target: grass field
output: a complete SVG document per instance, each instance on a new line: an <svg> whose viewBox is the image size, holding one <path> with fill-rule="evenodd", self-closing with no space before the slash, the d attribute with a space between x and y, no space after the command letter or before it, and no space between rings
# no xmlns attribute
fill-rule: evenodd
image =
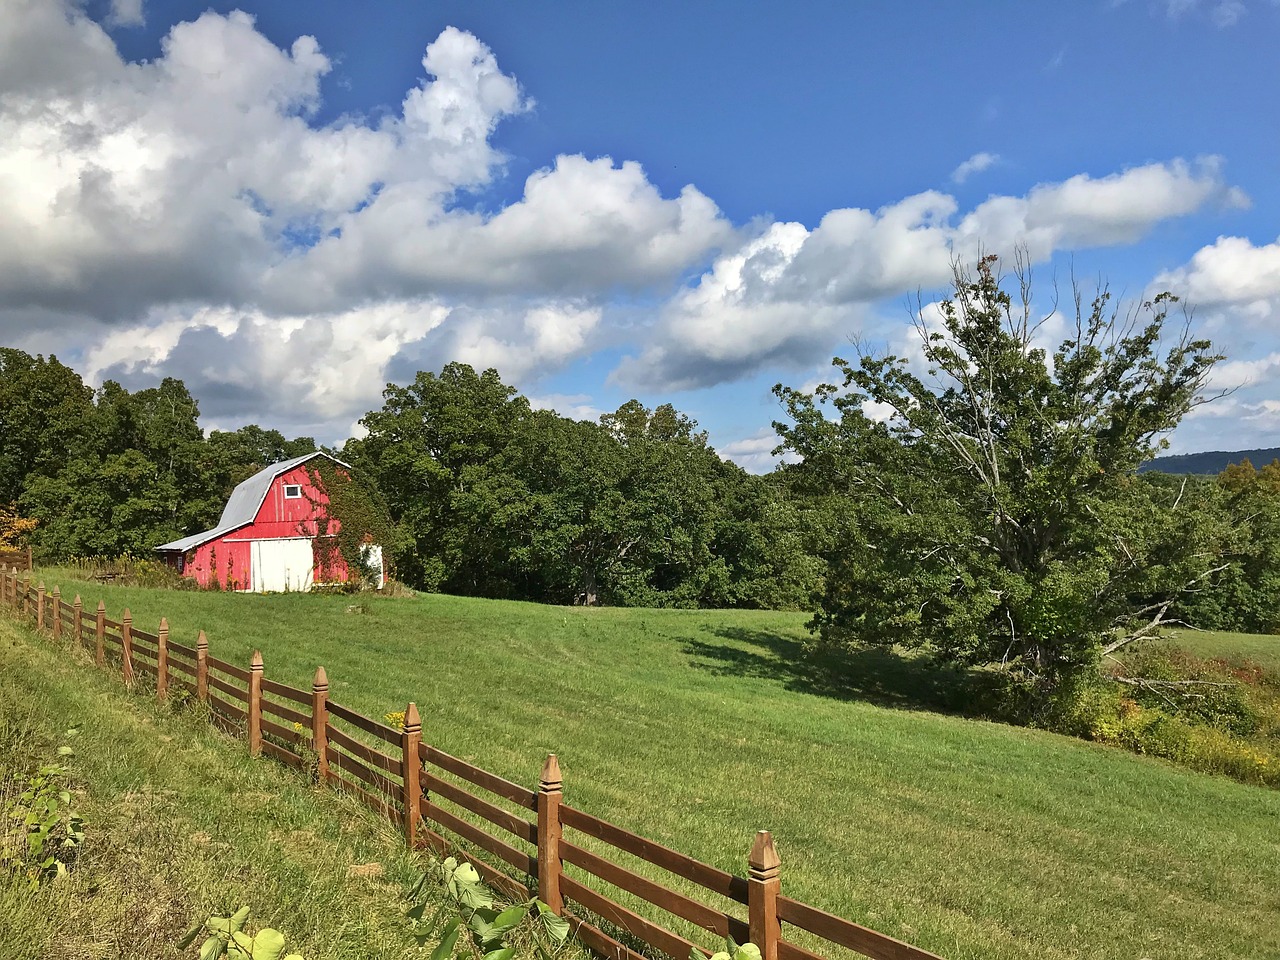
<svg viewBox="0 0 1280 960"><path fill-rule="evenodd" d="M1172 632L1172 642L1201 658L1221 657L1230 660L1250 660L1270 671L1280 671L1280 636L1208 631L1177 630Z"/></svg>
<svg viewBox="0 0 1280 960"><path fill-rule="evenodd" d="M201 717L155 709L146 699L124 697L118 681L94 670L83 654L59 649L0 614L0 768L19 775L56 759L59 744L74 744L75 756L69 760L74 807L85 820L85 842L69 874L32 892L22 877L0 867L0 955L7 960L152 960L195 956L195 948L179 952L176 944L199 914L252 905L256 922L280 928L306 957L401 959L420 955L403 927L399 895L418 869L395 831L348 800L312 787L273 764L249 759L243 746L215 733ZM380 864L383 876L351 878L350 866ZM66 740L68 727L78 728L79 736Z"/></svg>
<svg viewBox="0 0 1280 960"><path fill-rule="evenodd" d="M885 654L865 655L847 664L848 681L835 687L807 669L802 659L803 615L774 613L561 608L436 596L407 599L230 595L107 587L61 579L64 594L106 599L113 617L126 604L145 630L167 614L175 639L190 645L198 628L207 629L214 655L245 664L255 646L264 653L267 676L306 688L317 663L327 667L333 698L374 717L417 701L426 738L499 774L532 785L546 751L560 754L568 802L738 874L755 828L772 829L782 857L784 892L957 960L969 958L1273 958L1280 955L1280 794L1048 733L964 719L934 710L955 695L949 678Z"/></svg>

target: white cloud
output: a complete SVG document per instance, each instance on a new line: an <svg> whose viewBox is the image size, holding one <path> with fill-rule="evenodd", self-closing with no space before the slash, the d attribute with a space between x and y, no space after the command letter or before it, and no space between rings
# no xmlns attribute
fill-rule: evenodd
<svg viewBox="0 0 1280 960"><path fill-rule="evenodd" d="M559 368L571 360L589 351L603 314L601 307L570 301L547 301L528 303L522 301L479 305L461 305L451 309L447 322L399 361L401 367L408 365L418 369L437 369L452 360L469 364L477 369L496 368L508 383L524 381ZM411 375L411 370L401 369L402 374Z"/></svg>
<svg viewBox="0 0 1280 960"><path fill-rule="evenodd" d="M1183 296L1194 305L1208 307L1234 306L1241 307L1262 307L1267 314L1280 303L1280 240L1257 247L1246 238L1224 236L1197 251L1186 265L1159 275L1152 283L1157 288L1171 290Z"/></svg>
<svg viewBox="0 0 1280 960"><path fill-rule="evenodd" d="M717 453L724 459L732 461L750 473L759 474L769 473L781 462L796 462L798 458L792 453L788 452L776 457L773 452L781 441L775 431L770 427L763 429L752 435L717 446Z"/></svg>
<svg viewBox="0 0 1280 960"><path fill-rule="evenodd" d="M84 372L93 383L108 378L137 383L168 375L182 378L212 422L240 423L261 418L262 411L270 411L274 421L313 428L318 424L345 422L368 411L386 381L385 372L391 361L406 345L418 342L448 319L450 309L438 303L391 301L341 313L282 317L224 307L160 313L137 325L112 331L87 354Z"/></svg>
<svg viewBox="0 0 1280 960"><path fill-rule="evenodd" d="M965 182L973 174L982 172L990 168L1000 161L1000 157L995 154L983 151L975 154L958 165L950 176L951 181L958 184ZM1061 50L1057 58L1059 63L1062 55Z"/></svg>
<svg viewBox="0 0 1280 960"><path fill-rule="evenodd" d="M830 211L811 232L799 223L776 224L738 249L721 255L694 286L682 291L667 304L643 352L624 359L614 374L619 381L655 389L689 389L737 379L772 364L800 366L829 348L841 334L852 334L871 303L921 289L936 289L948 282L952 257L970 260L981 250L1006 255L1023 245L1034 262L1045 261L1059 251L1134 242L1163 220L1188 214L1211 203L1244 203L1242 195L1225 184L1216 157L1190 164L1180 160L1143 166L1101 178L1081 174L1060 183L1039 184L1023 196L993 196L953 223L958 208L954 197L930 190L875 211L847 209Z"/></svg>
<svg viewBox="0 0 1280 960"><path fill-rule="evenodd" d="M242 12L206 14L170 29L155 60L126 64L105 31L70 0L0 0L0 196L0 335L15 343L38 316L45 341L80 339L90 376L184 374L211 414L230 417L247 404L257 418L279 401L333 419L375 403L385 375L415 361L436 364L452 359L500 367L507 377L536 376L590 349L613 290L663 291L735 234L714 203L693 187L665 198L636 163L564 155L529 177L522 197L491 214L467 209L471 196L499 176L505 159L491 142L497 125L533 103L480 40L451 26L425 47L422 81L406 93L398 113L376 120L348 117L323 126L313 122L330 61L310 36L279 49ZM305 396L281 391L281 369L305 378ZM131 17L141 6L123 2L116 17Z"/></svg>
<svg viewBox="0 0 1280 960"><path fill-rule="evenodd" d="M1225 28L1235 26L1248 11L1247 4L1240 0L1188 0L1164 0L1163 7L1166 17L1175 22L1193 14L1204 14L1216 27Z"/></svg>
<svg viewBox="0 0 1280 960"><path fill-rule="evenodd" d="M547 394L543 395L529 395L528 399L531 407L538 410L549 410L571 419L595 422L608 411L596 405L594 398L586 394Z"/></svg>
<svg viewBox="0 0 1280 960"><path fill-rule="evenodd" d="M508 380L535 380L627 335L636 347L615 372L616 379L657 389L692 388L745 377L771 364L806 369L844 334L874 320L877 301L946 284L952 255L971 256L979 243L1000 254L1025 243L1036 261L1067 249L1132 242L1166 218L1244 199L1224 183L1218 161L1154 163L1100 178L1082 175L962 210L947 193L928 191L873 210L833 209L815 225L761 222L739 229L694 185L665 196L634 161L567 153L528 176L517 199L491 210L489 187L503 175L505 158L492 141L499 124L528 111L533 103L488 47L469 33L449 27L424 48L421 78L387 116L316 121L330 60L311 36L279 48L243 12L209 13L171 28L153 61L125 62L109 35L74 0L0 0L0 337L15 342L73 343L92 376L184 376L209 416L344 425L376 403L383 383L454 359L498 367ZM1186 283L1272 302L1269 248L1228 249L1228 237L1183 268ZM141 0L113 0L112 24L140 22ZM979 153L956 169L957 181L997 161ZM1231 259L1253 263L1243 292ZM650 326L630 322L642 308L657 316Z"/></svg>
<svg viewBox="0 0 1280 960"><path fill-rule="evenodd" d="M639 289L668 283L733 235L714 203L693 187L686 187L677 199L664 199L634 161L616 165L608 158L589 160L581 156L559 156L552 167L529 175L523 197L492 216L444 209L438 199L412 183L386 188L368 207L343 218L340 234L282 265L266 287L271 295L287 300L304 291L314 300L350 299L390 290L405 296L427 290L453 292L500 292L579 296L620 287Z"/></svg>
<svg viewBox="0 0 1280 960"><path fill-rule="evenodd" d="M145 21L143 11L143 0L111 0L111 4L108 22L114 26L142 26Z"/></svg>

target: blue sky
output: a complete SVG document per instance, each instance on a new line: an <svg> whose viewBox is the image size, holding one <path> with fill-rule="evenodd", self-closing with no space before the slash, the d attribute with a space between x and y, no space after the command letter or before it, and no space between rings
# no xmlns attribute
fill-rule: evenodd
<svg viewBox="0 0 1280 960"><path fill-rule="evenodd" d="M251 422L339 441L378 400L383 385L455 359L494 367L525 393L566 413L590 417L636 395L649 404L670 401L699 419L719 449L754 470L768 466L773 382L815 383L852 338L908 351L906 296L940 291L951 255L1029 246L1044 306L1071 270L1136 297L1167 286L1194 302L1199 327L1229 354L1218 380L1234 394L1197 412L1172 438L1175 451L1280 445L1280 135L1276 119L1280 6L1272 0L1148 0L1070 4L441 3L411 2L208 3L149 0L0 0L0 189L14 200L0 222L0 341L61 357L91 378L142 386L168 374L185 378L212 428Z"/></svg>

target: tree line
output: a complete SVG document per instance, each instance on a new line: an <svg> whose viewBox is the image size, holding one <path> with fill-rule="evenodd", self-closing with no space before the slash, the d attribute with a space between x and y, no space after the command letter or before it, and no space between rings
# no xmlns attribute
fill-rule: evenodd
<svg viewBox="0 0 1280 960"><path fill-rule="evenodd" d="M545 602L667 606L801 608L816 584L820 562L807 547L805 508L776 477L756 477L719 457L695 422L666 404L650 411L634 399L594 423L534 408L496 373L454 363L404 386L388 385L384 405L362 419L368 435L331 452L354 467L354 479L390 521L378 526L399 578L416 589ZM149 555L153 546L213 527L235 485L271 463L319 449L312 437L286 438L278 431L250 424L235 431L201 431L197 401L177 378L133 393L111 380L94 390L58 359L0 347L0 504L37 525L25 535L47 557Z"/></svg>

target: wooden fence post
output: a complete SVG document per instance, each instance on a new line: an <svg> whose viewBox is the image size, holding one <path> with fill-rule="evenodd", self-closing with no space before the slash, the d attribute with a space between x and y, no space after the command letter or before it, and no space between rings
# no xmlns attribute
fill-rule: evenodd
<svg viewBox="0 0 1280 960"><path fill-rule="evenodd" d="M560 819L560 806L563 791L562 774L555 754L549 754L542 769L537 797L537 849L538 897L557 914L563 913L563 898L560 891L560 880L563 868L559 852L559 844L562 834Z"/></svg>
<svg viewBox="0 0 1280 960"><path fill-rule="evenodd" d="M201 630L198 636L196 650L196 678L197 698L202 702L208 702L208 642L205 632Z"/></svg>
<svg viewBox="0 0 1280 960"><path fill-rule="evenodd" d="M26 569L29 571L33 570L32 549L30 545L26 549Z"/></svg>
<svg viewBox="0 0 1280 960"><path fill-rule="evenodd" d="M104 648L105 638L105 602L100 599L96 612L95 637L95 664L100 667L104 666L105 660L105 652Z"/></svg>
<svg viewBox="0 0 1280 960"><path fill-rule="evenodd" d="M405 838L410 850L416 849L421 808L422 793L420 776L422 765L419 748L422 738L420 717L415 702L409 702L405 712L402 731L403 799L405 817L404 824Z"/></svg>
<svg viewBox="0 0 1280 960"><path fill-rule="evenodd" d="M159 625L157 636L157 657L156 696L158 701L162 702L167 699L169 679L168 654L169 627L166 618L162 618Z"/></svg>
<svg viewBox="0 0 1280 960"><path fill-rule="evenodd" d="M131 687L134 680L134 671L132 659L132 614L127 606L123 611L121 621L122 655L122 674L125 685Z"/></svg>
<svg viewBox="0 0 1280 960"><path fill-rule="evenodd" d="M73 604L73 638L77 646L83 646L83 625L82 621L83 611L83 603L80 595L76 594Z"/></svg>
<svg viewBox="0 0 1280 960"><path fill-rule="evenodd" d="M777 910L777 899L780 893L780 860L769 831L759 830L748 857L749 876L748 881L748 908L750 940L760 949L762 960L778 960L778 943L781 933Z"/></svg>
<svg viewBox="0 0 1280 960"><path fill-rule="evenodd" d="M328 709L327 705L329 685L324 667L319 665L314 676L312 692L312 748L316 755L316 765L318 781L322 783L327 782L329 775L327 752L327 725Z"/></svg>
<svg viewBox="0 0 1280 960"><path fill-rule="evenodd" d="M60 639L62 631L61 602L60 586L55 585L50 596L52 615L52 635L54 639Z"/></svg>
<svg viewBox="0 0 1280 960"><path fill-rule="evenodd" d="M27 617L31 615L31 592L30 577L29 573L23 577L22 597L23 595L22 612L23 616Z"/></svg>
<svg viewBox="0 0 1280 960"><path fill-rule="evenodd" d="M40 581L37 587L36 609L37 629L41 631L44 629L45 621L46 593L44 581Z"/></svg>
<svg viewBox="0 0 1280 960"><path fill-rule="evenodd" d="M261 719L262 707L262 689L261 685L264 671L263 659L260 651L255 650L251 658L247 710L247 720L249 751L252 756L258 756L262 749Z"/></svg>

